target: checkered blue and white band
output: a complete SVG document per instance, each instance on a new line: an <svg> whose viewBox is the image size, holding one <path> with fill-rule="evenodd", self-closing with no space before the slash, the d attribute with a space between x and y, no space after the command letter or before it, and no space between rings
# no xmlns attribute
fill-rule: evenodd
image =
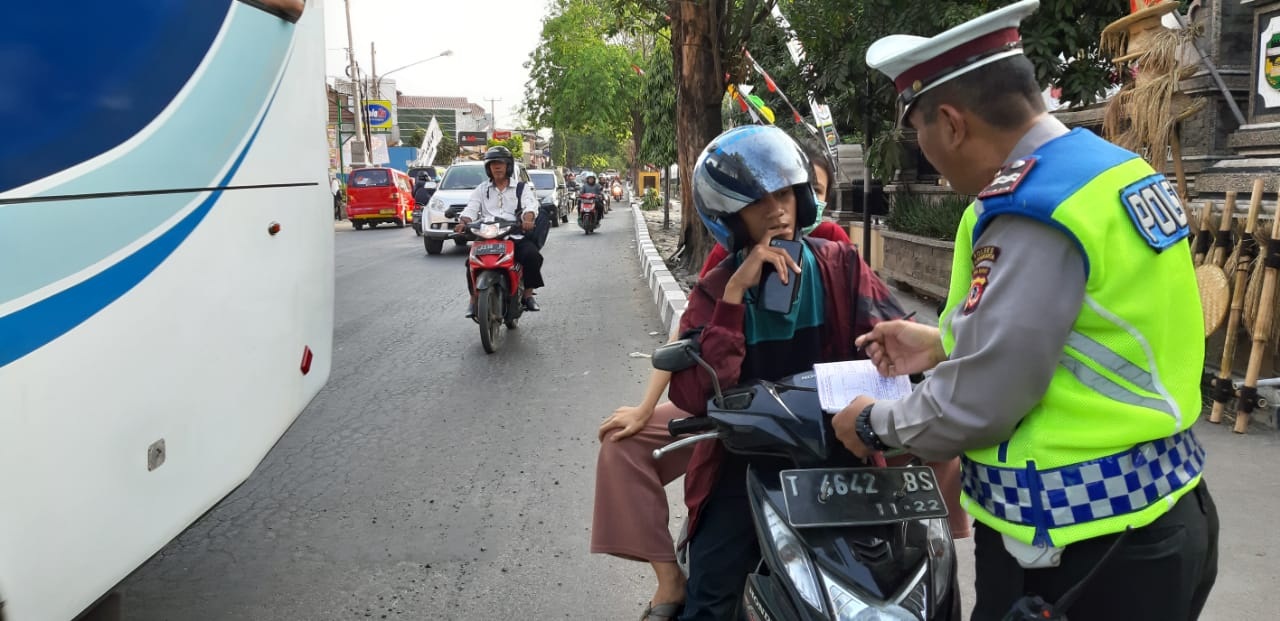
<svg viewBox="0 0 1280 621"><path fill-rule="evenodd" d="M1041 471L1036 470L1034 462L1029 462L1025 468L1001 468L977 463L967 458L962 459L963 491L977 504L996 517L1012 523L1036 527L1039 534L1049 529L1069 526L1139 511L1186 485L1202 471L1205 457L1204 450L1191 431L1187 430L1170 437L1138 445L1126 451L1087 462Z"/></svg>

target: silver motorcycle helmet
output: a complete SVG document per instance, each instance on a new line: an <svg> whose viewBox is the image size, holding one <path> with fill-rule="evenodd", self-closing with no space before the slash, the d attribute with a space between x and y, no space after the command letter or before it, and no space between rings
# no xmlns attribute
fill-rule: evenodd
<svg viewBox="0 0 1280 621"><path fill-rule="evenodd" d="M798 234L817 222L817 207L812 187L813 169L811 162L797 143L782 130L774 126L748 125L731 129L712 140L699 157L693 171L693 196L696 210L712 237L731 253L741 250L749 240L745 227L737 213L748 205L786 187L793 187L797 210L795 227Z"/></svg>

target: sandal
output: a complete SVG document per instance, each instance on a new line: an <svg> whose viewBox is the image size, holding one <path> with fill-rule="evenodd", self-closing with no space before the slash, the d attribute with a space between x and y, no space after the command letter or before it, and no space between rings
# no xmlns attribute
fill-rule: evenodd
<svg viewBox="0 0 1280 621"><path fill-rule="evenodd" d="M640 621L674 621L683 609L683 602L669 602L655 606L650 603L642 614Z"/></svg>

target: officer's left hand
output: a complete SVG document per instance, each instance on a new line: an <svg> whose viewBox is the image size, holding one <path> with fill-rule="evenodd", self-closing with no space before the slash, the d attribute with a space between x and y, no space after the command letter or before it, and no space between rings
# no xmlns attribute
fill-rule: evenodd
<svg viewBox="0 0 1280 621"><path fill-rule="evenodd" d="M856 421L860 413L869 405L875 402L873 398L866 396L859 396L834 417L832 422L836 436L846 448L860 458L865 459L876 452L862 442L857 432Z"/></svg>
<svg viewBox="0 0 1280 621"><path fill-rule="evenodd" d="M535 227L535 220L525 219L522 222L522 229L525 231L532 231Z"/></svg>

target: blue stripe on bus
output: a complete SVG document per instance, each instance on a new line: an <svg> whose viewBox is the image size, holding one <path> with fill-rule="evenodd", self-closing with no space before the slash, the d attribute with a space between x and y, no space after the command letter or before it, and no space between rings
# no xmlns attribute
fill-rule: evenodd
<svg viewBox="0 0 1280 621"><path fill-rule="evenodd" d="M189 214L160 236L129 256L85 281L8 315L0 317L0 368L55 340L82 323L118 299L142 281L172 254L211 210L222 194L220 190L214 192ZM236 173L255 141L284 79L276 85L267 106L244 147L218 185L227 185Z"/></svg>

